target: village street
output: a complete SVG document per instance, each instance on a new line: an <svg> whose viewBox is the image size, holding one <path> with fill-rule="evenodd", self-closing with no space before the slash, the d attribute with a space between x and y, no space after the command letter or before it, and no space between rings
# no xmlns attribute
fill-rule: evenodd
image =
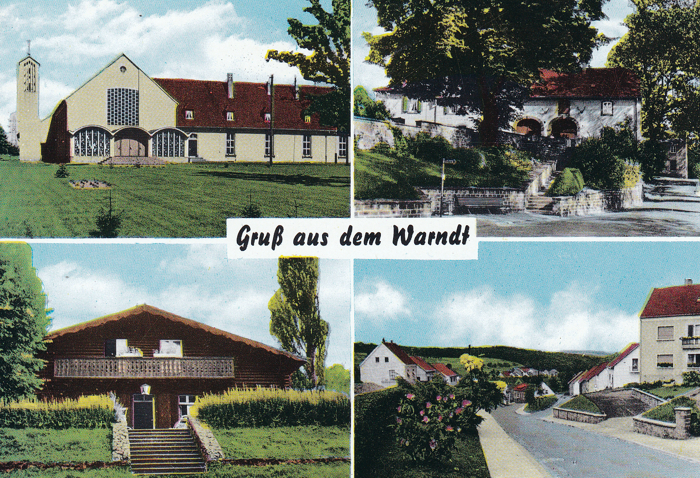
<svg viewBox="0 0 700 478"><path fill-rule="evenodd" d="M610 478L672 478L695 477L700 476L700 462L676 456L670 453L592 432L585 429L542 419L552 416L551 410L530 414L519 414L515 412L523 405L516 404L495 409L491 414L505 432L522 446L554 477L579 478L601 477Z"/></svg>
<svg viewBox="0 0 700 478"><path fill-rule="evenodd" d="M678 185L652 188L645 186L645 200L641 206L622 212L609 212L588 216L563 217L525 212L499 215L477 215L477 233L479 237L493 236L491 237L514 236L520 237L559 236L567 237L594 236L624 237L645 236L700 236L700 200L693 186Z"/></svg>

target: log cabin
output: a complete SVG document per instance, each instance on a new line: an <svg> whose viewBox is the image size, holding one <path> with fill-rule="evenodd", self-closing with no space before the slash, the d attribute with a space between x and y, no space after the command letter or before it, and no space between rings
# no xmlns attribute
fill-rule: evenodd
<svg viewBox="0 0 700 478"><path fill-rule="evenodd" d="M134 428L171 428L188 413L196 398L206 393L219 393L231 388L261 387L286 388L291 387L291 374L305 363L305 359L252 340L146 305L140 305L130 309L51 332L46 336L46 351L41 355L46 364L40 375L45 384L37 394L42 400L58 400L82 395L114 393L121 405L127 409L127 424Z"/></svg>

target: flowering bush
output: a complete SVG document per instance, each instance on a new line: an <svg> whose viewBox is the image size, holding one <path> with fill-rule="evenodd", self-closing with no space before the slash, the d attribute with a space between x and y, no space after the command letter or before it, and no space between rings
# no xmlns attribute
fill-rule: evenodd
<svg viewBox="0 0 700 478"><path fill-rule="evenodd" d="M428 385L417 384L415 393L408 392L404 394L400 400L396 410L396 426L397 440L406 453L415 461L435 460L450 457L459 433L470 428L474 420L476 411L472 406L472 402L461 395L459 390L446 386L441 387L435 383Z"/></svg>

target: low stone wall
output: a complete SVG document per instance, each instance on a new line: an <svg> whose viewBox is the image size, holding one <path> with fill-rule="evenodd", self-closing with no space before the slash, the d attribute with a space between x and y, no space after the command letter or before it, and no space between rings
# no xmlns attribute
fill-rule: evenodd
<svg viewBox="0 0 700 478"><path fill-rule="evenodd" d="M632 390L632 397L641 401L652 408L653 408L667 401L656 396L644 391L634 388Z"/></svg>
<svg viewBox="0 0 700 478"><path fill-rule="evenodd" d="M457 202L468 203L467 198L479 199L493 199L498 200L499 205L491 207L487 206L476 206L471 209L478 210L479 208L490 209L497 209L497 212L505 213L509 212L524 211L526 207L527 199L525 190L510 188L445 188L443 202L443 215L462 214L466 214L470 213L468 206L459 207ZM417 188L430 200L430 208L433 215L439 215L440 209L440 189L434 188Z"/></svg>
<svg viewBox="0 0 700 478"><path fill-rule="evenodd" d="M566 420L594 424L599 423L607 419L607 415L582 411L563 409L564 408L553 407L553 417Z"/></svg>
<svg viewBox="0 0 700 478"><path fill-rule="evenodd" d="M112 436L112 461L120 461L129 460L130 456L130 449L127 425L125 421L118 421L112 425L113 429Z"/></svg>
<svg viewBox="0 0 700 478"><path fill-rule="evenodd" d="M628 209L641 206L643 202L643 185L641 180L633 188L625 188L620 190L604 191L605 199L605 206L606 210L617 211Z"/></svg>
<svg viewBox="0 0 700 478"><path fill-rule="evenodd" d="M641 206L643 201L643 190L642 183L640 180L635 187L618 190L608 190L604 191L590 190L584 190L573 196L568 196L554 197L552 213L563 217L572 216L583 216L600 214L606 211L619 211Z"/></svg>
<svg viewBox="0 0 700 478"><path fill-rule="evenodd" d="M355 117L353 122L354 124L354 135L357 148L361 150L369 150L381 142L388 143L392 148L394 145L394 139L388 122Z"/></svg>
<svg viewBox="0 0 700 478"><path fill-rule="evenodd" d="M639 433L663 438L674 439L687 439L691 436L689 431L690 425L691 407L679 407L674 409L676 422L670 423L651 419L640 416L633 417L633 425L634 431Z"/></svg>
<svg viewBox="0 0 700 478"><path fill-rule="evenodd" d="M207 462L220 460L224 458L224 455L221 447L211 430L203 426L196 418L188 417L188 423L192 430L195 438L201 449Z"/></svg>
<svg viewBox="0 0 700 478"><path fill-rule="evenodd" d="M429 199L409 200L390 200L379 199L375 200L355 200L355 217L385 217L406 218L431 217L431 202Z"/></svg>

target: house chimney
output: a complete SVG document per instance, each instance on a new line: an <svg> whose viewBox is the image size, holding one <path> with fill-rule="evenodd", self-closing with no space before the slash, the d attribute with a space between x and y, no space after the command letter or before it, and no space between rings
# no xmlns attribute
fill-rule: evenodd
<svg viewBox="0 0 700 478"><path fill-rule="evenodd" d="M234 93L233 74L228 72L227 77L228 92L228 96L229 100L234 98Z"/></svg>
<svg viewBox="0 0 700 478"><path fill-rule="evenodd" d="M685 285L693 285L693 283L692 279L687 279L689 278L685 279Z"/></svg>

